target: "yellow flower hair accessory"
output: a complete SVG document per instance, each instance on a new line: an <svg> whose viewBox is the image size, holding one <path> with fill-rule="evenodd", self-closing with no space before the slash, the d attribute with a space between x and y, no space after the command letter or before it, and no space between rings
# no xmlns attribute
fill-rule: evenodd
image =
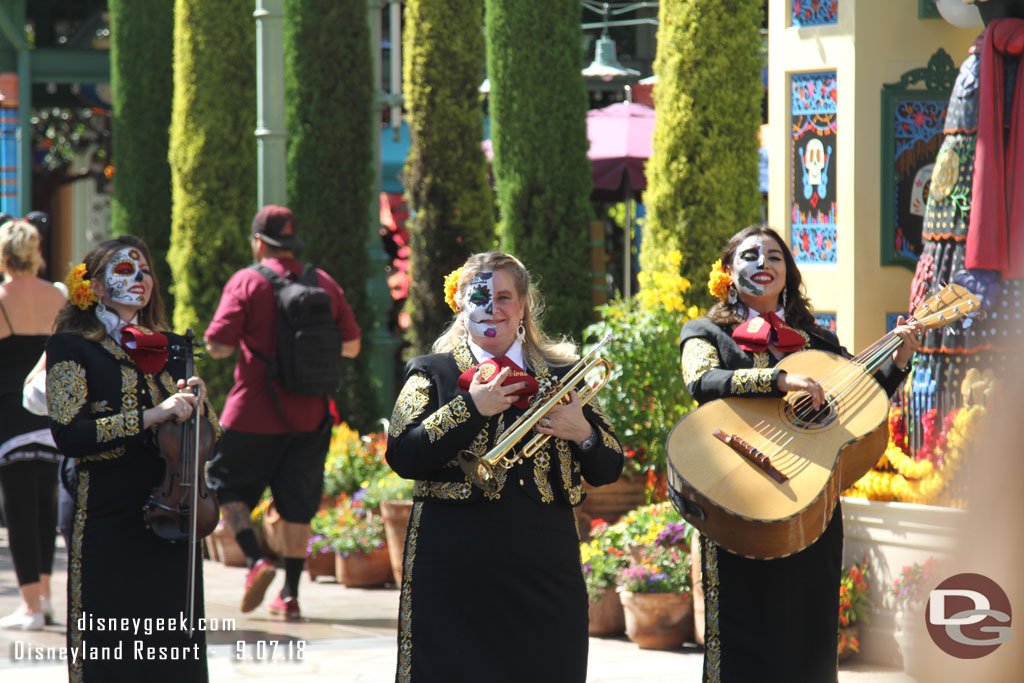
<svg viewBox="0 0 1024 683"><path fill-rule="evenodd" d="M728 296L728 289L732 283L732 279L730 275L722 269L721 259L719 259L714 264L711 270L708 282L708 286L709 292L720 300L725 301Z"/></svg>
<svg viewBox="0 0 1024 683"><path fill-rule="evenodd" d="M66 279L65 283L67 287L70 302L82 310L85 310L98 301L97 297L89 279L85 279L86 267L85 263L80 263L71 270Z"/></svg>
<svg viewBox="0 0 1024 683"><path fill-rule="evenodd" d="M457 313L461 311L461 307L457 304L456 297L459 286L459 282L463 268L459 267L444 277L444 286L445 300L453 312Z"/></svg>

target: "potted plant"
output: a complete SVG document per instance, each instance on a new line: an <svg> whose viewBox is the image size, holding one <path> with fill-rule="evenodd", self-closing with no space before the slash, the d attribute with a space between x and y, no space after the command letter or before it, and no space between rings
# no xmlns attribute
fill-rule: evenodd
<svg viewBox="0 0 1024 683"><path fill-rule="evenodd" d="M311 579L321 576L335 576L335 553L331 546L330 536L331 528L335 522L330 510L320 509L311 521L311 534L307 546L305 567L309 574Z"/></svg>
<svg viewBox="0 0 1024 683"><path fill-rule="evenodd" d="M361 435L344 423L333 427L328 453L325 459L323 486L323 493L326 507L334 507L332 499L345 494L351 496L374 480L388 473L390 469L383 458L386 447L386 436L384 432Z"/></svg>
<svg viewBox="0 0 1024 683"><path fill-rule="evenodd" d="M621 546L623 534L620 529L613 529L603 520L593 520L589 541L580 542L582 568L587 590L589 606L589 636L612 636L622 634L625 628L625 618L619 595L615 588L618 573L628 565L628 556Z"/></svg>
<svg viewBox="0 0 1024 683"><path fill-rule="evenodd" d="M367 486L363 500L368 507L379 507L383 519L393 576L395 583L400 585L402 576L403 558L406 534L413 504L412 498L413 481L402 478L392 471L385 473Z"/></svg>
<svg viewBox="0 0 1024 683"><path fill-rule="evenodd" d="M664 473L666 464L665 437L679 419L691 409L693 402L679 376L678 334L684 322L700 316L697 306L688 306L682 296L691 284L679 275L680 252L672 251L660 258L658 266L639 274L641 288L636 297L615 300L597 308L603 319L584 329L584 339L600 339L611 332L615 340L605 348L604 355L613 365L609 381L598 397L624 447L625 466L621 484L589 489L582 510L592 517L613 521L624 512L649 500L658 474Z"/></svg>
<svg viewBox="0 0 1024 683"><path fill-rule="evenodd" d="M849 567L842 570L839 592L839 636L837 650L838 659L842 660L854 653L860 653L859 625L867 621L870 604L868 595L869 591L867 580L866 558L862 558L860 562L855 562Z"/></svg>
<svg viewBox="0 0 1024 683"><path fill-rule="evenodd" d="M393 579L387 549L383 521L379 515L370 514L356 497L347 500L332 513L334 517L328 536L332 550L337 553L335 574L338 582L350 587L360 587L382 585Z"/></svg>
<svg viewBox="0 0 1024 683"><path fill-rule="evenodd" d="M905 671L911 675L920 670L925 656L924 648L927 640L924 611L930 591L938 583L943 564L932 557L928 557L923 564L916 562L912 565L904 566L899 575L894 581L890 591L897 608L895 637L903 658Z"/></svg>
<svg viewBox="0 0 1024 683"><path fill-rule="evenodd" d="M642 649L674 649L693 636L693 617L690 587L690 556L688 548L657 545L643 551L642 560L620 571L618 578L618 586L625 614L627 636Z"/></svg>

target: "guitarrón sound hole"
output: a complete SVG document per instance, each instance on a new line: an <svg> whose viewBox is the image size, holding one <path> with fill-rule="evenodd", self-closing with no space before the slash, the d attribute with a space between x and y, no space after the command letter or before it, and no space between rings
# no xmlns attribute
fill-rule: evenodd
<svg viewBox="0 0 1024 683"><path fill-rule="evenodd" d="M794 425L801 428L811 430L824 428L837 418L830 397L826 394L826 401L818 409L814 409L809 397L802 396L795 399L784 401L784 409L785 417Z"/></svg>

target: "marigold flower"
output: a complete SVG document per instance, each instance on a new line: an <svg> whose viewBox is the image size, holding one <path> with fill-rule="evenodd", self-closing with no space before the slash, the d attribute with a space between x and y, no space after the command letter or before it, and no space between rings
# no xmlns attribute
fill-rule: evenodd
<svg viewBox="0 0 1024 683"><path fill-rule="evenodd" d="M444 288L445 300L453 312L459 313L461 308L456 300L456 296L458 291L459 283L462 271L462 267L461 266L444 277Z"/></svg>
<svg viewBox="0 0 1024 683"><path fill-rule="evenodd" d="M713 265L709 276L708 285L709 292L720 300L725 301L728 296L728 290L732 282L731 276L723 270L720 258Z"/></svg>
<svg viewBox="0 0 1024 683"><path fill-rule="evenodd" d="M70 302L82 310L85 310L98 301L98 299L91 285L91 281L85 278L86 266L84 263L80 263L71 270L68 275L65 282L68 290L68 294Z"/></svg>

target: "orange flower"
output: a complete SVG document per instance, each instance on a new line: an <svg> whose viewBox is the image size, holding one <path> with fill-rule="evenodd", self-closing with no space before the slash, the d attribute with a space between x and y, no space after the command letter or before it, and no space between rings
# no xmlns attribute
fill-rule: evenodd
<svg viewBox="0 0 1024 683"><path fill-rule="evenodd" d="M709 292L723 302L727 299L729 287L732 283L732 279L730 275L723 270L720 258L714 264L709 275L708 286Z"/></svg>
<svg viewBox="0 0 1024 683"><path fill-rule="evenodd" d="M461 266L447 275L444 279L444 284L445 300L454 313L460 312L461 308L456 300L456 296L458 291L462 270Z"/></svg>
<svg viewBox="0 0 1024 683"><path fill-rule="evenodd" d="M86 268L85 263L80 263L71 270L68 275L65 282L68 290L68 296L71 303L84 311L99 300L92 287L90 280L85 278Z"/></svg>

